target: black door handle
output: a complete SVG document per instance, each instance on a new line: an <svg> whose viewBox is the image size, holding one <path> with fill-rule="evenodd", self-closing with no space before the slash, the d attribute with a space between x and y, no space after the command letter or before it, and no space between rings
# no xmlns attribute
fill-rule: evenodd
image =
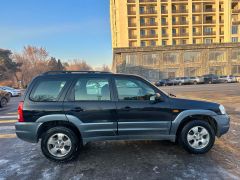
<svg viewBox="0 0 240 180"><path fill-rule="evenodd" d="M81 107L77 107L71 110L72 111L76 112L80 112L84 111Z"/></svg>
<svg viewBox="0 0 240 180"><path fill-rule="evenodd" d="M125 111L130 111L131 109L131 107L127 106L122 109Z"/></svg>

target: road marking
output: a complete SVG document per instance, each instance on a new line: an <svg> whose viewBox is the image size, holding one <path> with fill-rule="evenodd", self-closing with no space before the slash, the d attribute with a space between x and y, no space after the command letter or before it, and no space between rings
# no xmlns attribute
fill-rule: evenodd
<svg viewBox="0 0 240 180"><path fill-rule="evenodd" d="M16 118L17 120L18 116L14 115L16 116L0 116L0 119L12 118Z"/></svg>
<svg viewBox="0 0 240 180"><path fill-rule="evenodd" d="M16 128L13 126L0 126L0 130L12 130Z"/></svg>
<svg viewBox="0 0 240 180"><path fill-rule="evenodd" d="M0 134L0 139L7 139L12 138L16 138L16 134Z"/></svg>
<svg viewBox="0 0 240 180"><path fill-rule="evenodd" d="M18 121L16 120L0 120L0 124L9 123L14 123Z"/></svg>

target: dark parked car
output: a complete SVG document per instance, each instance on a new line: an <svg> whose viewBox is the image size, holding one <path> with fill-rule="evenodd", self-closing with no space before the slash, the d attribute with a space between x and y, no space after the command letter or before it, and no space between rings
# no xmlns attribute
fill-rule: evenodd
<svg viewBox="0 0 240 180"><path fill-rule="evenodd" d="M0 108L7 106L7 104L10 100L10 96L11 96L8 92L1 90L0 91Z"/></svg>
<svg viewBox="0 0 240 180"><path fill-rule="evenodd" d="M167 79L161 79L163 80L160 80L154 84L157 86L165 86L169 85L169 80Z"/></svg>
<svg viewBox="0 0 240 180"><path fill-rule="evenodd" d="M221 81L217 75L212 74L208 74L203 76L204 80L204 83L209 84L217 83L221 83Z"/></svg>
<svg viewBox="0 0 240 180"><path fill-rule="evenodd" d="M229 118L223 106L217 103L182 99L170 96L139 76L122 74L117 74L101 72L68 72L49 72L36 77L28 87L24 96L24 101L20 102L18 109L19 117L18 121L15 126L17 136L22 139L29 142L36 143L41 139L41 148L44 155L48 158L55 161L62 162L69 161L77 156L81 147L89 142L95 141L116 140L169 140L173 142L177 141L182 145L184 149L191 153L200 154L208 152L214 144L216 135L218 138L229 130Z"/></svg>

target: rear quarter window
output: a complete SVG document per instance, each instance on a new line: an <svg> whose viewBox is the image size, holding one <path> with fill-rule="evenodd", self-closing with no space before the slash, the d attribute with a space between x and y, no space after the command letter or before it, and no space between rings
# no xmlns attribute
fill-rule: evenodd
<svg viewBox="0 0 240 180"><path fill-rule="evenodd" d="M40 80L33 89L31 93L30 94L30 100L40 102L52 102L57 101L61 93L67 82L66 80Z"/></svg>

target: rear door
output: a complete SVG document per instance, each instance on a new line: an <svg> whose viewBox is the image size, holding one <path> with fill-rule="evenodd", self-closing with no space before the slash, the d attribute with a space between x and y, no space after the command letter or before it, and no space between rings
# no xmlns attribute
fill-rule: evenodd
<svg viewBox="0 0 240 180"><path fill-rule="evenodd" d="M111 78L109 77L99 77L83 76L76 79L71 88L68 95L65 99L64 106L64 110L68 116L68 117L72 116L77 117L79 121L79 125L83 130L82 134L84 138L98 138L102 136L115 136L117 132L117 128L116 109L115 102L113 102L113 96L111 92L112 87Z"/></svg>

